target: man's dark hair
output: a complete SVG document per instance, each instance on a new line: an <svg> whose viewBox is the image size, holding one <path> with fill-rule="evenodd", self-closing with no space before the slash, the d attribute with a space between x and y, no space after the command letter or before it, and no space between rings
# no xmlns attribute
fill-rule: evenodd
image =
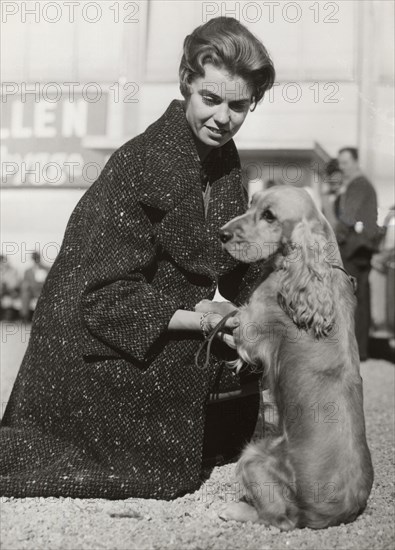
<svg viewBox="0 0 395 550"><path fill-rule="evenodd" d="M355 161L357 161L359 157L358 150L357 148L353 147L344 147L339 150L339 154L340 154L344 152L349 152Z"/></svg>
<svg viewBox="0 0 395 550"><path fill-rule="evenodd" d="M331 176L335 173L337 172L341 172L338 161L336 158L332 158L327 164L325 168L325 172L327 176Z"/></svg>

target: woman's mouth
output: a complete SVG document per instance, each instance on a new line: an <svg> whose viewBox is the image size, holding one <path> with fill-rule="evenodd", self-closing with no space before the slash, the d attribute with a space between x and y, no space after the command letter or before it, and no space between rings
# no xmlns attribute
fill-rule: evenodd
<svg viewBox="0 0 395 550"><path fill-rule="evenodd" d="M206 127L212 134L216 136L221 137L227 133L228 132L227 130L223 130L209 126L206 126Z"/></svg>

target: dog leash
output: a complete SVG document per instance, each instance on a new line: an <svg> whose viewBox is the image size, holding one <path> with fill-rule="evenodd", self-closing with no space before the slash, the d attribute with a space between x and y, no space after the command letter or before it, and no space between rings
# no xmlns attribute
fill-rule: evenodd
<svg viewBox="0 0 395 550"><path fill-rule="evenodd" d="M344 273L345 273L349 280L353 288L354 295L355 293L356 295L357 287L357 281L355 277L350 275L343 267L337 264L330 264L332 267L340 270Z"/></svg>
<svg viewBox="0 0 395 550"><path fill-rule="evenodd" d="M236 309L225 315L221 320L211 331L205 338L199 347L195 355L195 366L199 369L204 369L208 368L210 358L211 346L213 341L215 337L218 333L223 327L228 319L236 315L236 313L239 311ZM205 360L202 368L199 364L199 359L201 354L205 347L207 345Z"/></svg>

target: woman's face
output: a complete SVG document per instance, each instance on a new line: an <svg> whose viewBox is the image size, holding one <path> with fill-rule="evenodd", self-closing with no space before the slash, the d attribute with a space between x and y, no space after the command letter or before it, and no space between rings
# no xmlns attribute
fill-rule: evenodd
<svg viewBox="0 0 395 550"><path fill-rule="evenodd" d="M235 135L242 125L249 111L251 103L251 91L243 78L230 74L225 68L218 68L210 64L205 64L205 76L196 78L190 85L190 94L186 100L186 117L193 132L199 143L209 149L221 147Z"/></svg>

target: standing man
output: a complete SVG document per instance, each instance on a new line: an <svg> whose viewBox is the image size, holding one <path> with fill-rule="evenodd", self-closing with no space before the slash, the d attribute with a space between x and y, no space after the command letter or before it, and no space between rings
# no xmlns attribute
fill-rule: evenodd
<svg viewBox="0 0 395 550"><path fill-rule="evenodd" d="M371 183L361 172L358 160L358 149L351 147L341 148L338 155L339 166L343 176L343 187L336 202L335 209L338 219L335 231L345 269L357 279L357 306L355 314L355 328L361 361L368 359L368 343L370 323L370 298L369 277L372 255L377 249L377 238L378 234L377 221L377 198L375 190Z"/></svg>

